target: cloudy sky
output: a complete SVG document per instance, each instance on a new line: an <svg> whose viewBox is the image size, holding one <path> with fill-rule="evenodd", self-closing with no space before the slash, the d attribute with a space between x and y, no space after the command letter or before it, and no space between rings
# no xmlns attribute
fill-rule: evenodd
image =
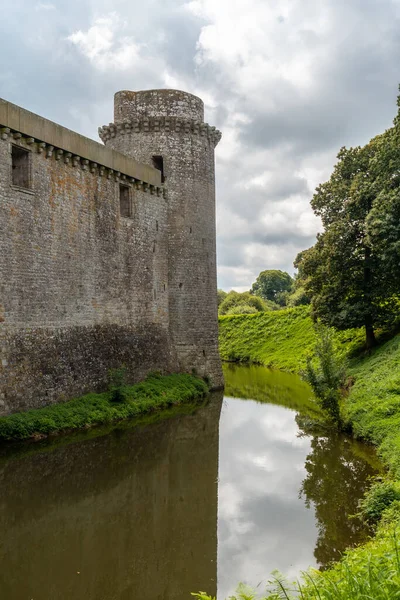
<svg viewBox="0 0 400 600"><path fill-rule="evenodd" d="M136 90L159 87L174 87L202 96L206 105L206 121L222 130L223 138L217 149L218 285L224 289L247 290L262 269L279 268L293 272L292 262L298 251L313 244L319 224L308 205L315 186L328 178L340 146L363 144L390 125L396 110L396 98L400 74L400 0L145 0L42 0L1 0L0 41L0 96L97 140L97 127L113 120L113 93L120 89Z"/></svg>

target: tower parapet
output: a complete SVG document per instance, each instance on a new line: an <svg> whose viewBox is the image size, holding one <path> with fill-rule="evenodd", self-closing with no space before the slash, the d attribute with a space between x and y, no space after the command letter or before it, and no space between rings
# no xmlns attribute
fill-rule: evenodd
<svg viewBox="0 0 400 600"><path fill-rule="evenodd" d="M203 376L209 376L214 387L220 387L223 382L218 347L215 208L215 183L214 150L221 137L221 133L204 122L204 105L201 99L188 93L176 90L149 90L140 92L122 91L115 94L115 123L100 128L99 133L106 146L159 169L167 189L168 215L168 280L169 324L171 340L177 354L179 370L194 371Z"/></svg>
<svg viewBox="0 0 400 600"><path fill-rule="evenodd" d="M156 89L136 92L126 90L117 92L114 97L114 116L115 122L120 122L128 118L139 117L177 117L195 120L204 122L204 102L199 98L189 93L171 89Z"/></svg>

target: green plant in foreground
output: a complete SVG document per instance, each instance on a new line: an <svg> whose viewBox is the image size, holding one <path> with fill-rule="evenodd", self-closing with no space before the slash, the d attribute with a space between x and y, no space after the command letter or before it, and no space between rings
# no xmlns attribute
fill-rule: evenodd
<svg viewBox="0 0 400 600"><path fill-rule="evenodd" d="M278 575L274 578L269 589L260 597L246 586L239 586L236 593L229 600L340 600L393 600L400 598L400 542L397 531L392 527L385 527L379 531L376 539L361 547L349 550L344 556L342 560L327 571L323 572L311 570L302 574L303 581L290 586ZM216 600L203 592L199 594L192 594L199 600Z"/></svg>
<svg viewBox="0 0 400 600"><path fill-rule="evenodd" d="M392 481L376 481L371 487L361 501L359 507L360 508L359 515L366 521L372 524L376 524L381 519L384 512L396 501L400 501L400 482Z"/></svg>
<svg viewBox="0 0 400 600"><path fill-rule="evenodd" d="M127 395L124 389L126 382L127 369L123 364L121 367L108 370L109 382L109 389L111 394L110 398L112 402L121 402L126 400Z"/></svg>
<svg viewBox="0 0 400 600"><path fill-rule="evenodd" d="M302 374L303 378L309 383L322 409L328 412L333 421L340 427L342 424L340 410L341 389L345 381L347 364L345 358L338 355L335 349L333 339L333 332L328 328L322 325L316 325L317 340L314 351L314 362L311 356L307 356L306 367ZM315 368L313 362L318 363Z"/></svg>

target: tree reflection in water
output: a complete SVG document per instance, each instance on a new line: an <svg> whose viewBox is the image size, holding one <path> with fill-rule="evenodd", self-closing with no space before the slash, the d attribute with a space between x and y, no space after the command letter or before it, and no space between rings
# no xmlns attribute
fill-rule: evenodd
<svg viewBox="0 0 400 600"><path fill-rule="evenodd" d="M348 518L357 513L359 501L369 486L370 477L377 474L379 466L374 450L339 433L330 431L328 435L313 435L311 439L311 451L306 458L305 467L308 476L303 480L300 494L308 507L314 506L318 537L314 553L317 562L321 569L327 568L330 563L339 559L345 549L366 540L371 532L356 518ZM296 419L302 435L310 435L299 414Z"/></svg>
<svg viewBox="0 0 400 600"><path fill-rule="evenodd" d="M317 539L314 554L317 564L323 569L339 558L346 548L362 542L369 536L370 532L357 518L348 519L357 512L357 505L370 484L369 478L378 473L382 468L373 448L340 434L333 429L318 431L309 424L321 414L312 396L311 389L297 376L255 365L246 366L229 364L224 366L226 385L225 394L237 398L248 398L264 404L277 405L295 411L299 436L307 438L311 448L307 454L304 465L306 476L300 487L299 497L304 499L307 508L314 508Z"/></svg>

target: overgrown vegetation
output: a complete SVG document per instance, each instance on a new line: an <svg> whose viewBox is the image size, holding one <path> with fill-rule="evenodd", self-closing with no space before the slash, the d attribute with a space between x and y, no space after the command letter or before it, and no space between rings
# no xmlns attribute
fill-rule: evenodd
<svg viewBox="0 0 400 600"><path fill-rule="evenodd" d="M379 480L374 483L368 491L360 503L359 515L368 523L375 525L381 520L384 513L394 502L398 503L400 500L400 482L398 481L387 480L381 481Z"/></svg>
<svg viewBox="0 0 400 600"><path fill-rule="evenodd" d="M92 427L134 417L146 413L162 410L168 407L204 397L208 392L208 385L201 379L188 374L176 374L165 376L154 374L141 383L125 387L118 376L117 387L111 386L111 391L99 394L89 394L77 399L43 408L15 414L0 418L0 440L18 440L32 438L37 438L66 431ZM120 400L116 402L114 397L117 389Z"/></svg>
<svg viewBox="0 0 400 600"><path fill-rule="evenodd" d="M306 357L306 367L302 374L303 378L309 383L321 408L326 411L334 423L340 428L342 428L342 420L340 412L340 403L342 396L342 391L346 378L347 362L343 354L338 354L335 347L333 330L320 324L315 327L317 335L317 341L314 350L314 355Z"/></svg>

